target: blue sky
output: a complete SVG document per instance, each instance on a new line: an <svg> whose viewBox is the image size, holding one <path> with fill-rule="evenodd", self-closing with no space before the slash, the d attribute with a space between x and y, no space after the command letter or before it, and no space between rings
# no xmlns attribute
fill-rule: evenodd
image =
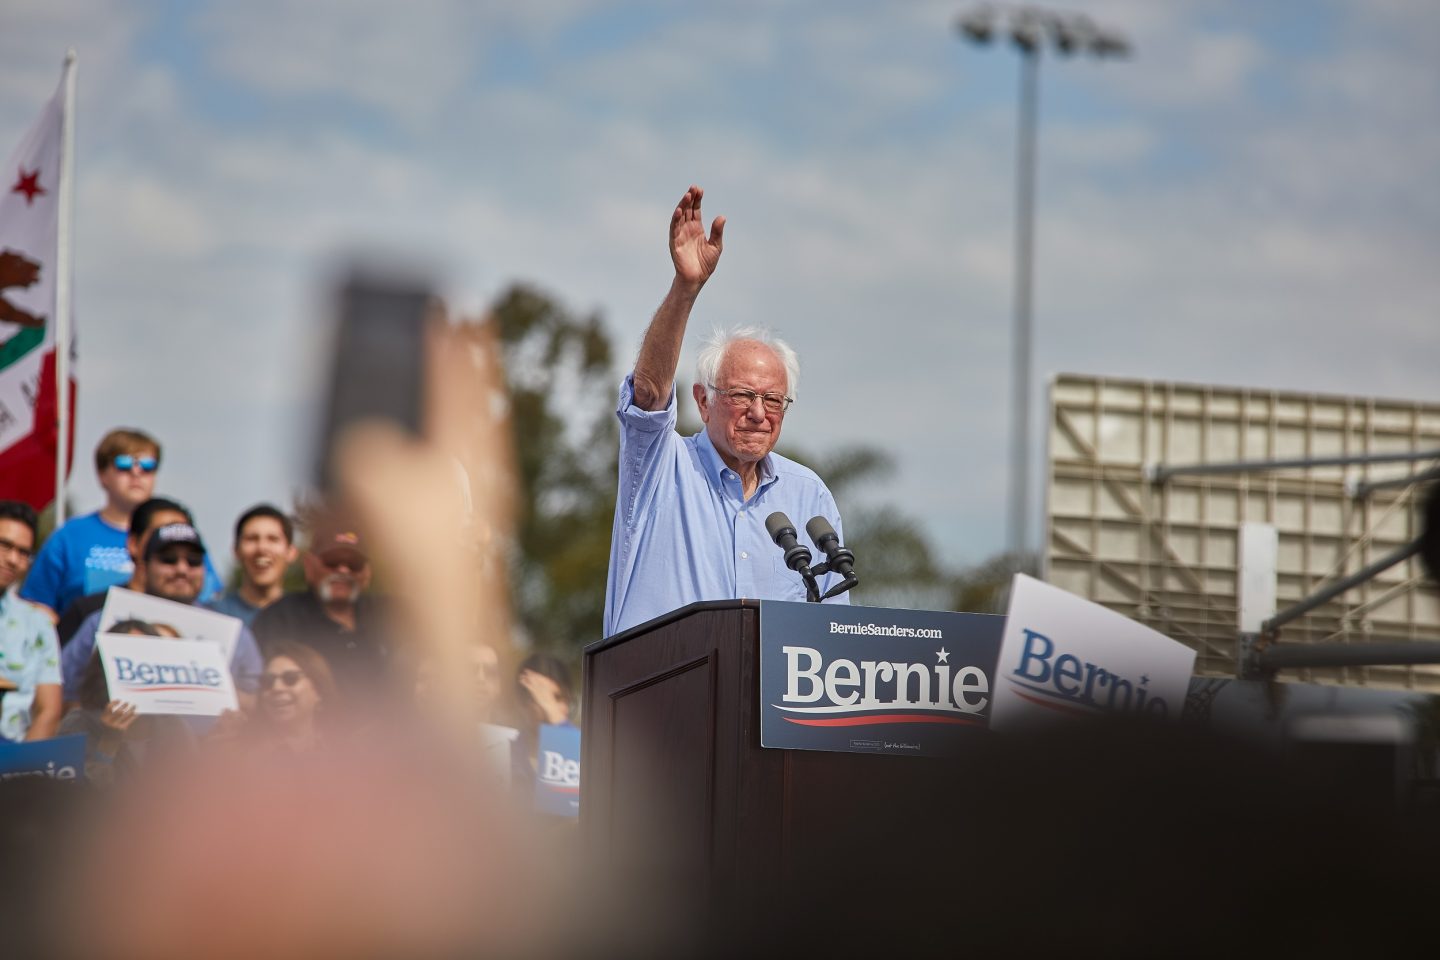
<svg viewBox="0 0 1440 960"><path fill-rule="evenodd" d="M1017 65L1012 49L962 44L952 24L967 3L803 1L698 5L555 0L546 4L277 0L243 4L10 0L0 41L0 140L9 150L54 87L65 48L79 51L76 318L82 335L80 450L116 423L146 425L168 444L161 489L193 504L211 541L225 543L232 517L257 499L287 502L304 477L319 370L324 268L347 248L391 249L437 264L455 303L474 310L515 279L539 284L577 311L601 310L627 359L669 280L664 238L669 209L691 181L707 187L707 215L728 215L726 258L697 310L694 325L763 321L797 346L807 373L785 434L810 450L871 443L894 455L901 471L880 495L931 523L950 560L974 563L1003 548ZM1437 307L1440 303L1440 70L1429 41L1440 34L1440 7L1421 0L1244 3L1119 0L1062 5L1128 34L1135 58L1043 62L1035 302L1037 418L1043 381L1059 371L1437 401ZM98 491L82 460L71 493L81 508L98 504Z"/></svg>

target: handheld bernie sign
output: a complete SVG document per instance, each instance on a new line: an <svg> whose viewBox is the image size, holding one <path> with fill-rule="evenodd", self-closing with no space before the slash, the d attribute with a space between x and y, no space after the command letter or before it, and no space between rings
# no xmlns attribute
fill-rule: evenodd
<svg viewBox="0 0 1440 960"><path fill-rule="evenodd" d="M134 705L138 714L158 714L216 716L226 710L239 710L228 662L219 643L200 640L179 640L119 634L101 634L97 640L111 699L120 700Z"/></svg>
<svg viewBox="0 0 1440 960"><path fill-rule="evenodd" d="M127 627L126 632L137 632L155 636L213 641L220 645L226 663L232 658L243 625L240 619L194 606L113 586L108 592L98 625L99 633L113 633L117 626Z"/></svg>
<svg viewBox="0 0 1440 960"><path fill-rule="evenodd" d="M761 695L761 743L763 747L939 757L960 752L970 737L987 726L991 709L993 680L1004 624L999 616L896 609L762 601L760 623Z"/></svg>
<svg viewBox="0 0 1440 960"><path fill-rule="evenodd" d="M43 777L63 781L84 781L85 736L69 736L23 743L0 742L0 782L27 777Z"/></svg>
<svg viewBox="0 0 1440 960"><path fill-rule="evenodd" d="M997 673L990 726L1001 731L1048 720L1113 713L1156 719L1178 719L1182 711L1196 656L1195 651L1114 611L1032 578L1017 574L1013 583Z"/></svg>
<svg viewBox="0 0 1440 960"><path fill-rule="evenodd" d="M482 722L478 727L478 736L482 759L481 764L483 770L498 783L507 787L511 782L513 746L520 733L516 728Z"/></svg>
<svg viewBox="0 0 1440 960"><path fill-rule="evenodd" d="M535 801L537 809L545 813L562 816L578 816L579 810L581 730L573 726L544 724L540 727Z"/></svg>

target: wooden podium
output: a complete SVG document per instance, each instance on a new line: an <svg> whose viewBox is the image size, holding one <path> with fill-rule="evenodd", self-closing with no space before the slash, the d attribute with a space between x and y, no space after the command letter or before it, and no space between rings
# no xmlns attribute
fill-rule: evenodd
<svg viewBox="0 0 1440 960"><path fill-rule="evenodd" d="M882 826L895 818L940 817L955 776L955 760L767 749L760 746L759 601L701 601L589 646L584 651L581 831L592 882L634 885L642 899L664 898L666 909L697 913L774 906L802 887L817 864L834 863L838 845L851 845L872 868L886 862ZM892 859L901 868L914 851L896 850Z"/></svg>

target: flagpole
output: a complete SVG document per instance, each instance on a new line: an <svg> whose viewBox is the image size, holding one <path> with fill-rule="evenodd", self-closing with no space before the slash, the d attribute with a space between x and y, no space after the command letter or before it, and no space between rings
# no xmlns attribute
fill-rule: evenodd
<svg viewBox="0 0 1440 960"><path fill-rule="evenodd" d="M53 513L56 530L65 520L65 495L67 483L70 425L70 360L72 268L71 255L71 235L73 200L73 158L75 99L76 52L72 47L67 53L64 62L64 94L58 192L55 309L55 380L57 395L57 441L55 491Z"/></svg>

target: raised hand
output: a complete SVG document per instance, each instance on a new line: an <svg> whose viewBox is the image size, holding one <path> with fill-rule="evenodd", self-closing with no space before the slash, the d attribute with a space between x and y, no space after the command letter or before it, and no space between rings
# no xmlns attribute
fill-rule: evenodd
<svg viewBox="0 0 1440 960"><path fill-rule="evenodd" d="M670 224L669 247L678 280L688 284L703 285L715 271L722 251L725 217L719 216L714 219L707 239L701 208L703 189L692 184L673 212Z"/></svg>
<svg viewBox="0 0 1440 960"><path fill-rule="evenodd" d="M133 723L137 716L136 708L128 703L116 700L111 700L106 705L100 719L103 726L117 734L124 733Z"/></svg>
<svg viewBox="0 0 1440 960"><path fill-rule="evenodd" d="M565 701L558 685L550 678L532 670L522 670L518 676L518 683L524 689L543 716L546 723L553 724L563 723L569 716L569 705Z"/></svg>

